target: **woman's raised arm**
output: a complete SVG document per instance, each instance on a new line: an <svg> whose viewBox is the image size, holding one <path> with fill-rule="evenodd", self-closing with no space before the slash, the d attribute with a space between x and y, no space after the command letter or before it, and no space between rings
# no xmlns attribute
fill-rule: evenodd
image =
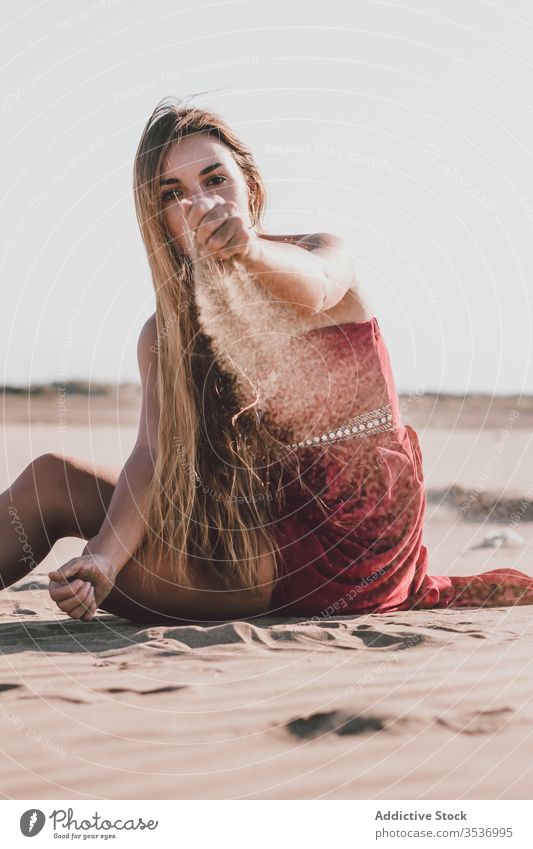
<svg viewBox="0 0 533 849"><path fill-rule="evenodd" d="M317 233L305 237L296 244L267 240L261 236L257 237L255 248L240 260L247 270L279 300L308 308L314 313L319 313L330 309L340 302L354 282L354 263L343 238L330 233Z"/></svg>
<svg viewBox="0 0 533 849"><path fill-rule="evenodd" d="M354 284L355 270L353 260L342 236L322 232L307 236L294 244L269 239L246 226L245 220L235 201L226 201L217 194L194 201L186 198L181 201L181 208L185 216L188 232L188 242L195 261L205 256L211 256L214 260L235 257L249 274L276 300L287 305L293 305L312 314L318 314L334 307Z"/></svg>

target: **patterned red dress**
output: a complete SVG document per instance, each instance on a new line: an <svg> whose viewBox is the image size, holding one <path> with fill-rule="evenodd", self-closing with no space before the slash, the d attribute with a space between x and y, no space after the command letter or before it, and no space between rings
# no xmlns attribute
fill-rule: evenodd
<svg viewBox="0 0 533 849"><path fill-rule="evenodd" d="M284 505L272 527L283 558L269 608L270 614L288 616L323 616L367 612L382 612L424 608L496 606L533 603L533 579L516 569L497 569L470 577L428 575L428 552L421 539L426 505L421 453L416 431L401 422L398 398L389 357L376 317L369 320L319 328L291 338L281 348L271 371L269 417L290 431L295 441L285 444L298 460L298 472L283 472Z"/></svg>

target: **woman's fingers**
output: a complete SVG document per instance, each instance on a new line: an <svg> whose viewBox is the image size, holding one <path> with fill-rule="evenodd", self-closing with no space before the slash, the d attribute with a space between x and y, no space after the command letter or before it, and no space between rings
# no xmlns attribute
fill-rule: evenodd
<svg viewBox="0 0 533 849"><path fill-rule="evenodd" d="M93 592L93 588L90 583L86 583L80 590L73 595L65 599L61 600L57 603L61 610L71 615L79 606L83 606L83 610L86 610L87 602L90 598Z"/></svg>
<svg viewBox="0 0 533 849"><path fill-rule="evenodd" d="M79 571L80 567L79 562L74 561L64 565L61 567L48 573L48 577L52 580L60 582L65 582Z"/></svg>
<svg viewBox="0 0 533 849"><path fill-rule="evenodd" d="M227 232L228 228L232 226L234 216L232 211L226 210L220 208L212 211L217 213L217 217L208 219L203 221L196 230L196 239L199 246L207 248L210 241L216 241L216 235L220 239L224 239L223 234ZM226 239L229 237L226 234Z"/></svg>
<svg viewBox="0 0 533 849"><path fill-rule="evenodd" d="M49 593L53 600L57 602L71 597L78 591L79 591L85 582L81 578L66 584L59 582L52 581L49 587Z"/></svg>
<svg viewBox="0 0 533 849"><path fill-rule="evenodd" d="M106 577L99 564L93 562L92 556L88 555L84 557L74 559L61 567L48 573L50 579L49 590L50 596L60 609L73 619L83 619L87 621L93 618L97 611L96 596L97 587L101 587L98 591L102 596L102 588L100 584L105 581Z"/></svg>
<svg viewBox="0 0 533 849"><path fill-rule="evenodd" d="M196 202L190 209L189 213L186 213L189 232L196 251L202 253L205 248L205 243L212 233L222 225L225 219L230 218L234 215L237 208L236 204L230 206L222 197L215 195L208 198L203 198Z"/></svg>
<svg viewBox="0 0 533 849"><path fill-rule="evenodd" d="M112 564L104 556L89 553L66 563L61 568L48 573L50 578L49 591L51 597L62 611L72 618L88 621L96 615L98 604L110 591L113 585L115 577L115 570Z"/></svg>
<svg viewBox="0 0 533 849"><path fill-rule="evenodd" d="M81 617L82 620L88 621L92 619L96 615L97 607L96 602L93 600L89 609L89 610L85 611Z"/></svg>
<svg viewBox="0 0 533 849"><path fill-rule="evenodd" d="M89 612L90 614L91 608L87 600L82 604L80 605L68 614L71 618L78 619L84 619ZM91 616L86 618L92 618L92 613Z"/></svg>
<svg viewBox="0 0 533 849"><path fill-rule="evenodd" d="M83 597L76 598L59 603L58 606L63 612L69 614L67 615L72 615L81 604L84 611L86 608L84 604L88 596L87 592Z"/></svg>
<svg viewBox="0 0 533 849"><path fill-rule="evenodd" d="M95 601L93 597L87 609L81 613L80 619L87 621L91 620L95 615L97 610L97 606Z"/></svg>
<svg viewBox="0 0 533 849"><path fill-rule="evenodd" d="M224 200L220 195L214 194L209 197L202 197L194 202L186 208L182 206L184 209L189 229L193 232L198 228L205 214L216 206L224 204Z"/></svg>
<svg viewBox="0 0 533 849"><path fill-rule="evenodd" d="M235 240L242 241L243 220L236 205L227 204L223 207L215 208L206 215L197 230L197 245L201 253L219 251Z"/></svg>

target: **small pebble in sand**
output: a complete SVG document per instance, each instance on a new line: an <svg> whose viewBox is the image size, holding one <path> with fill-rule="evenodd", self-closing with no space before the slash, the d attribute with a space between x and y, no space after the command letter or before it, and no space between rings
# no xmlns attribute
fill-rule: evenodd
<svg viewBox="0 0 533 849"><path fill-rule="evenodd" d="M509 528L504 528L504 529L492 531L487 533L480 545L480 547L517 547L525 545L525 540L521 535Z"/></svg>

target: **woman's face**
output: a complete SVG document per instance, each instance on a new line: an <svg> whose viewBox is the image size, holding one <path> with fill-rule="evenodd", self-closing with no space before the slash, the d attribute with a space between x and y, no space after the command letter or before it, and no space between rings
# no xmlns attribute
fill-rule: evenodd
<svg viewBox="0 0 533 849"><path fill-rule="evenodd" d="M187 223L180 201L186 198L192 200L215 195L221 196L225 201L235 201L246 223L250 224L248 204L248 188L243 174L226 145L212 138L205 133L199 133L192 136L187 136L171 145L162 163L160 193L163 216L170 236L177 241L182 251L187 252Z"/></svg>

